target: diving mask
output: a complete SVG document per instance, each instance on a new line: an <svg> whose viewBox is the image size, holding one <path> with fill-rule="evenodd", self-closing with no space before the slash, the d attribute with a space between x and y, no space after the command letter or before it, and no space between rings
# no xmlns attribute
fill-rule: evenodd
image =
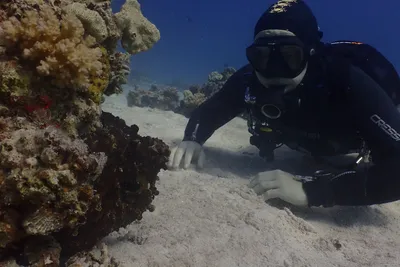
<svg viewBox="0 0 400 267"><path fill-rule="evenodd" d="M277 36L273 37L263 37L255 40L253 44L246 49L246 55L249 62L259 74L268 79L281 78L293 79L303 72L307 64L307 55L303 44L296 36Z"/></svg>

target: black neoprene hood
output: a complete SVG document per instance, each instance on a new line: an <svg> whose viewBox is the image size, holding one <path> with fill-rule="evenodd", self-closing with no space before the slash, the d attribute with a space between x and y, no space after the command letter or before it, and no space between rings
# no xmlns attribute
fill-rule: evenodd
<svg viewBox="0 0 400 267"><path fill-rule="evenodd" d="M300 0L281 0L268 8L261 16L257 22L254 31L254 38L260 32L265 30L274 29L288 30L293 33L304 43L306 47L312 48L320 41L321 35L316 18L309 7L308 7L304 1Z"/></svg>

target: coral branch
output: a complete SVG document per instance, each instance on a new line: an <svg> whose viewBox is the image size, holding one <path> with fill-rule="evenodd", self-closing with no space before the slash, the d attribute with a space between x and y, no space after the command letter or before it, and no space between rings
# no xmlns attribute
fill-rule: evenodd
<svg viewBox="0 0 400 267"><path fill-rule="evenodd" d="M61 88L67 87L88 88L91 76L98 76L102 74L103 65L100 60L102 56L100 48L92 48L96 41L90 36L84 38L85 31L83 25L72 12L62 15L60 20L53 8L47 5L41 5L39 11L33 10L28 10L23 13L21 20L13 16L2 22L0 26L0 36L9 54L22 55L22 59L26 60L35 67L38 74L50 78L53 84Z"/></svg>

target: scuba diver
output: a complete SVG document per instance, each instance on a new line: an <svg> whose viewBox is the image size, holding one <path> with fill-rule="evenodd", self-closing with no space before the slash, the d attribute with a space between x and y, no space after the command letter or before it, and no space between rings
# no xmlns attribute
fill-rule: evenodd
<svg viewBox="0 0 400 267"><path fill-rule="evenodd" d="M233 74L220 90L193 111L186 127L183 140L171 153L169 164L170 168L188 167L195 158L199 167L203 166L205 156L202 146L214 131L245 111L251 136L250 143L259 149L260 156L269 161L274 160L274 150L283 144L294 150L305 152L318 159L328 156L343 155L358 151L359 155L354 164L339 171L319 170L305 177L280 170L272 170L259 173L248 185L259 195L263 195L265 200L277 198L297 206L316 206L331 207L336 205L347 206L382 204L400 199L400 114L397 108L399 104L400 80L395 68L384 56L371 46L355 41L341 41L326 43L321 41L323 35L311 10L302 0L280 0L269 8L259 19L254 30L254 41L245 51L249 63ZM363 161L370 161L365 168L358 168Z"/></svg>

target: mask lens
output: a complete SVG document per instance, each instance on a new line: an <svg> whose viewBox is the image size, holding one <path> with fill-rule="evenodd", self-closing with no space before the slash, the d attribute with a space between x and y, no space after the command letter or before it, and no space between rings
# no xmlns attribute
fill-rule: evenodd
<svg viewBox="0 0 400 267"><path fill-rule="evenodd" d="M256 40L254 44L247 48L246 53L247 58L252 67L264 77L269 78L288 78L290 79L296 77L301 72L305 65L306 58L301 41L294 37L286 38L278 38L274 39L268 38L263 38Z"/></svg>
<svg viewBox="0 0 400 267"><path fill-rule="evenodd" d="M303 67L304 55L303 49L299 46L295 45L284 45L280 47L280 51L282 56L290 69L293 71L297 71L301 68Z"/></svg>
<svg viewBox="0 0 400 267"><path fill-rule="evenodd" d="M254 46L250 46L252 47L247 48L246 53L247 58L250 64L257 70L262 72L266 70L271 51L269 47Z"/></svg>

